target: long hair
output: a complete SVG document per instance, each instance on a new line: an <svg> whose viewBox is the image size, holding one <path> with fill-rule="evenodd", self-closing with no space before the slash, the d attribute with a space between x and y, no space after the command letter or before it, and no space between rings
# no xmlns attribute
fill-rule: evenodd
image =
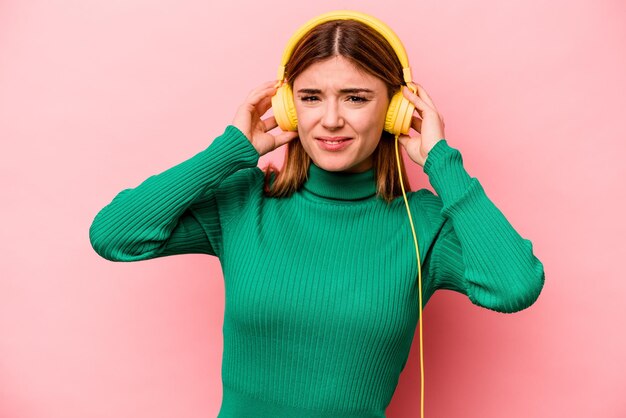
<svg viewBox="0 0 626 418"><path fill-rule="evenodd" d="M380 33L360 21L351 19L328 21L314 27L298 42L286 66L285 73L285 82L289 84L293 92L293 82L304 70L314 63L338 56L346 58L360 69L382 80L387 87L389 101L404 84L402 65L390 44ZM270 197L288 197L301 188L302 184L306 181L311 159L304 149L298 136L286 144L283 166L280 172L271 162L263 169L265 174L264 195ZM408 177L403 164L399 174L395 152L395 135L383 130L377 147L372 154L377 186L377 196L381 197L388 203L402 194L400 175L407 193L411 190Z"/></svg>

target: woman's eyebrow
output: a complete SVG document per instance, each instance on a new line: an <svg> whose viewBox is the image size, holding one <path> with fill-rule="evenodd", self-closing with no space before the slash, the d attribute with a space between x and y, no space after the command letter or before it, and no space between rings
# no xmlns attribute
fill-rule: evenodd
<svg viewBox="0 0 626 418"><path fill-rule="evenodd" d="M374 91L369 89L363 88L345 88L347 89L342 89L338 92L343 93L374 93ZM319 94L323 92L319 89L310 89L306 88L304 89L300 89L297 91L298 93L313 94Z"/></svg>

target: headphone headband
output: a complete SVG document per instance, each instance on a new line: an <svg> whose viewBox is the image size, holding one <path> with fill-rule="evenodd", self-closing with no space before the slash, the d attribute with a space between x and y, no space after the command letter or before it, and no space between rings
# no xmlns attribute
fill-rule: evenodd
<svg viewBox="0 0 626 418"><path fill-rule="evenodd" d="M407 55L404 47L398 36L395 34L391 28L380 20L364 13L350 10L337 10L322 14L308 21L298 29L290 39L284 52L280 66L278 70L277 78L282 84L285 74L285 67L293 52L296 45L307 32L316 26L327 21L338 20L356 20L368 25L381 34L389 43L394 50L402 65L403 69L403 76L404 80L407 84L412 82L411 70L409 64Z"/></svg>

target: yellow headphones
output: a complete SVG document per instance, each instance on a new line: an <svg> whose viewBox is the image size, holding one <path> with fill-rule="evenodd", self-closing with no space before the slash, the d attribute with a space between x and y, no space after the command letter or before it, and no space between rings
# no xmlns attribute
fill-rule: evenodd
<svg viewBox="0 0 626 418"><path fill-rule="evenodd" d="M298 29L289 41L283 55L281 64L278 70L277 78L279 87L272 99L272 109L278 125L284 131L297 131L297 119L292 90L288 83L284 83L285 75L285 67L293 52L299 40L314 27L325 22L335 20L357 20L370 26L384 36L396 53L403 67L403 78L409 89L416 93L416 89L412 83L411 71L403 44L394 32L388 26L378 19L360 12L345 10L339 10L326 13L310 20ZM393 134L408 134L411 124L411 119L415 108L413 104L403 96L402 92L398 91L391 99L386 116L384 130Z"/></svg>
<svg viewBox="0 0 626 418"><path fill-rule="evenodd" d="M403 77L407 86L413 93L417 94L416 86L412 82L411 71L405 49L399 38L390 27L375 17L360 12L348 10L336 10L321 15L310 20L300 27L290 39L284 52L277 76L277 90L271 100L273 113L277 123L283 131L297 131L297 118L292 89L285 81L285 67L293 52L299 40L314 27L325 22L335 20L356 20L368 25L381 34L393 48L403 67ZM395 135L396 158L399 172L401 172L401 160L398 150L398 138L400 134L408 134L415 107L403 94L401 90L392 97L386 113L384 130ZM422 290L421 265L418 244L409 206L401 176L399 176L406 207L413 234L418 266L419 312L420 365L421 377L421 417L424 418L424 379L422 321Z"/></svg>

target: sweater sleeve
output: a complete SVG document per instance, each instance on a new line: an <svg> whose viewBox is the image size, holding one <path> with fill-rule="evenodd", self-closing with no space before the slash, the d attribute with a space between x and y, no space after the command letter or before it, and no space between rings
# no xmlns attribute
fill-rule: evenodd
<svg viewBox="0 0 626 418"><path fill-rule="evenodd" d="M440 215L445 219L433 245L431 268L436 288L453 290L467 295L473 304L498 312L513 313L531 306L537 299L544 285L545 277L543 263L534 255L531 241L520 236L503 214L487 196L479 181L468 174L464 168L461 154L457 149L450 147L445 139L441 139L430 151L424 165L424 171L441 200Z"/></svg>
<svg viewBox="0 0 626 418"><path fill-rule="evenodd" d="M246 188L252 177L252 170L242 170L246 168L256 168L259 154L244 134L232 125L228 125L223 133L215 139L207 148L188 159L160 173L149 177L136 187L120 191L112 201L97 213L89 230L89 236L92 247L102 257L111 261L137 261L177 254L198 253L220 256L222 243L222 227L231 219L237 208L242 206L249 194Z"/></svg>

